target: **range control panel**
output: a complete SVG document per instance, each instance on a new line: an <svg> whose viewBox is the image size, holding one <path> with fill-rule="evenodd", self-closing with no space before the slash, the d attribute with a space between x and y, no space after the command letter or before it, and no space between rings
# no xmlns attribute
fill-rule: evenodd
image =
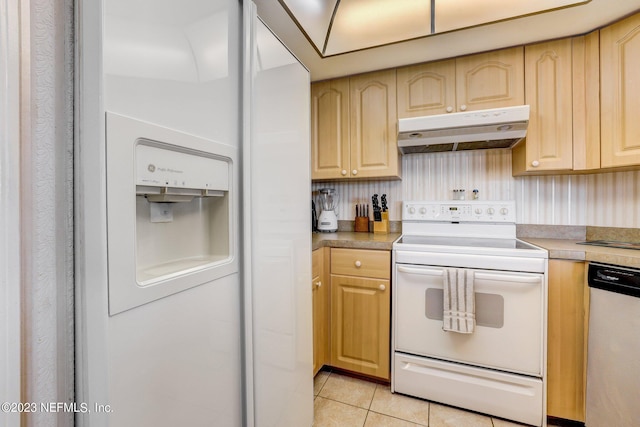
<svg viewBox="0 0 640 427"><path fill-rule="evenodd" d="M485 222L516 223L515 201L408 201L403 203L402 221L420 221L469 222Z"/></svg>

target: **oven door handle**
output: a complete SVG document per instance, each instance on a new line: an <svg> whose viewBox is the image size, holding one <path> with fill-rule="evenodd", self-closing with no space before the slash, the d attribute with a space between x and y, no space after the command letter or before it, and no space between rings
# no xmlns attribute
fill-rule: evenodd
<svg viewBox="0 0 640 427"><path fill-rule="evenodd" d="M501 281L525 285L542 285L542 277L539 275L531 275L523 276L525 275L502 274L495 274L487 273L475 270L474 276L476 280L480 279L484 280Z"/></svg>
<svg viewBox="0 0 640 427"><path fill-rule="evenodd" d="M509 282L524 285L542 285L542 279L540 275L535 275L529 274L525 275L507 274L509 273L496 274L488 273L480 270L468 269L469 271L473 271L475 279L489 280L503 282ZM428 276L443 276L445 269L424 267L409 267L402 265L398 265L396 268L399 273L403 273Z"/></svg>
<svg viewBox="0 0 640 427"><path fill-rule="evenodd" d="M403 266L397 266L397 271L403 273L434 276L442 276L444 272L444 269L432 269L424 267L422 268L414 268Z"/></svg>

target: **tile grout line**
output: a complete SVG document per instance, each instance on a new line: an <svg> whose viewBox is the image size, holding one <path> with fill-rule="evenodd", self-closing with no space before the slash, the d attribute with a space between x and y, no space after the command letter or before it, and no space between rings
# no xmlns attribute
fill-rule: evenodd
<svg viewBox="0 0 640 427"><path fill-rule="evenodd" d="M423 427L429 427L431 424L431 416L432 402L422 399L424 402L428 403L428 410L427 425L426 425L400 417L372 410L372 405L379 387L387 387L377 383L375 383L373 394L366 408L342 401L320 395L326 386L334 372L329 371L327 376L322 385L318 391L318 394L315 394L315 398L319 397L323 399L345 405L357 409L361 409L366 411L365 420L362 427L365 426L371 412L382 416L391 418ZM495 427L495 418L489 415L478 413L479 415L483 415L487 417L491 423L491 427Z"/></svg>

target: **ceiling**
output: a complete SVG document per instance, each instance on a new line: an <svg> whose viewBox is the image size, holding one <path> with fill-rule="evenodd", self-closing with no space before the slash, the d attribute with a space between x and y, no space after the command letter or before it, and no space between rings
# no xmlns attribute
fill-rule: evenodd
<svg viewBox="0 0 640 427"><path fill-rule="evenodd" d="M280 0L280 4L285 8L319 54L325 57L432 35L523 16L586 3L591 0L511 0L507 2L502 0L304 0Z"/></svg>
<svg viewBox="0 0 640 427"><path fill-rule="evenodd" d="M527 0L396 0L254 0L260 17L309 69L313 81L412 64L540 41L586 33L640 10L640 0L539 0L534 2ZM508 2L509 10L504 7Z"/></svg>

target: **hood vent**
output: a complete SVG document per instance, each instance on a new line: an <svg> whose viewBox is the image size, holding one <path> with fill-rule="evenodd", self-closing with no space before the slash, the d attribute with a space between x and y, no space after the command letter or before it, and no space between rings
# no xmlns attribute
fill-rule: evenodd
<svg viewBox="0 0 640 427"><path fill-rule="evenodd" d="M510 148L525 137L529 118L530 109L528 105L427 116L403 119L399 119L398 148L404 154L455 151L481 149Z"/></svg>

